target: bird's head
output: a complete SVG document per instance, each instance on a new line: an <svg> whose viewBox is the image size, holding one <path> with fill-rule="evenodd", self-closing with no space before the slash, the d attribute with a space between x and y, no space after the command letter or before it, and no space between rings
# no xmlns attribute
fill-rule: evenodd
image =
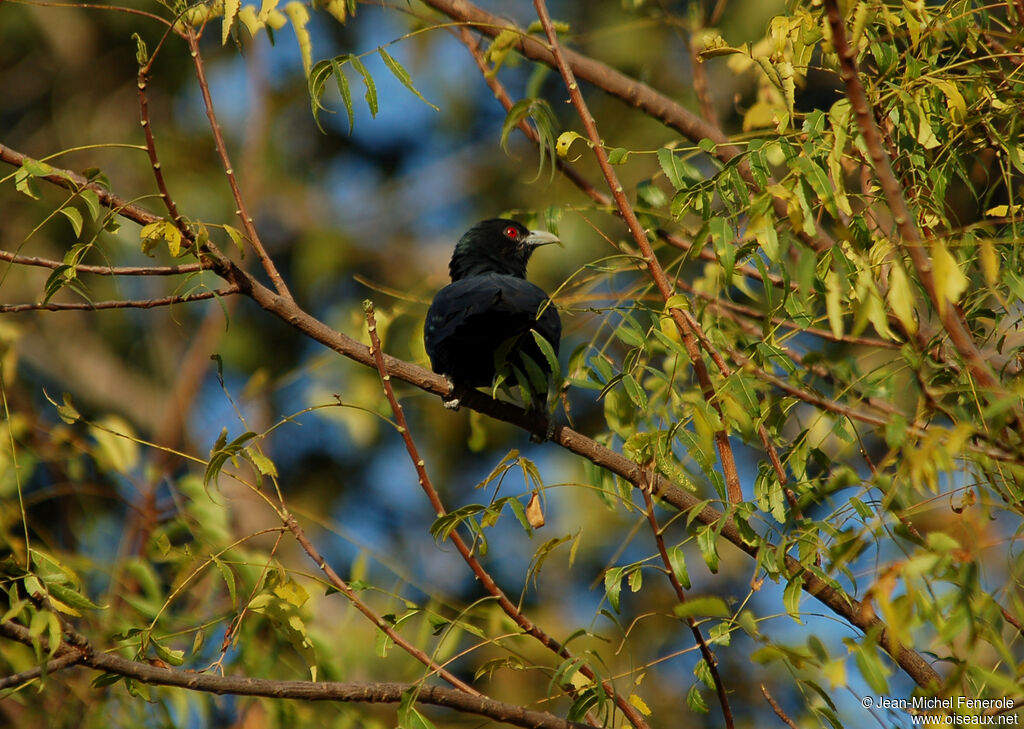
<svg viewBox="0 0 1024 729"><path fill-rule="evenodd" d="M541 230L529 230L518 222L508 219L489 219L476 224L465 233L457 244L449 266L452 281L484 273L499 273L525 278L528 259L538 246L561 242L554 234Z"/></svg>

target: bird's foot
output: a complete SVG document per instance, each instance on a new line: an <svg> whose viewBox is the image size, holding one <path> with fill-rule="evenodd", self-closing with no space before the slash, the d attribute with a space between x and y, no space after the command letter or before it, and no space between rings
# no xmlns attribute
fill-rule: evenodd
<svg viewBox="0 0 1024 729"><path fill-rule="evenodd" d="M530 441L534 443L542 443L546 441L550 441L553 437L555 428L555 422L553 418L547 417L544 420L544 424L545 428L543 434L538 430L532 431L530 435Z"/></svg>
<svg viewBox="0 0 1024 729"><path fill-rule="evenodd" d="M456 393L456 386L452 380L445 374L445 380L448 385L448 390L446 394L442 396L444 407L453 411L457 411L461 404L461 399Z"/></svg>

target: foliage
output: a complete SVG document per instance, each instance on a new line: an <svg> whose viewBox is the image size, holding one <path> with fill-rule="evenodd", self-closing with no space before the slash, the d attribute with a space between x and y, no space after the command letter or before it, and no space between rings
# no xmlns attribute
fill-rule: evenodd
<svg viewBox="0 0 1024 729"><path fill-rule="evenodd" d="M557 23L517 7L521 26L462 17L466 3L366 8L351 2L222 2L73 7L3 3L0 18L0 66L12 83L0 110L2 120L0 326L2 582L3 717L25 726L296 725L429 727L511 721L522 707L557 726L758 726L787 719L801 726L909 725L921 705L949 722L1014 716L998 700L1022 701L1021 505L1024 501L1024 278L1020 244L1024 222L1024 7L1019 3L791 3L760 19L757 3L650 3L560 4ZM422 318L459 231L503 211L558 231L568 250L535 258L530 275L552 291L567 331L551 442L527 443L535 415L475 392L458 415L440 407L444 384L423 369ZM478 691L493 702L469 710L457 697ZM266 690L244 689L233 677L269 679ZM359 305L370 294L376 319Z"/></svg>

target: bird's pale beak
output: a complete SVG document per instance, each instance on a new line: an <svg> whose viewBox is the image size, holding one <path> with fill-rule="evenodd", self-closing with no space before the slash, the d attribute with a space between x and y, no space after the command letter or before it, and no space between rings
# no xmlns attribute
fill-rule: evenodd
<svg viewBox="0 0 1024 729"><path fill-rule="evenodd" d="M541 246L551 244L556 244L563 245L558 237L548 231L540 230L532 230L522 242L531 249Z"/></svg>

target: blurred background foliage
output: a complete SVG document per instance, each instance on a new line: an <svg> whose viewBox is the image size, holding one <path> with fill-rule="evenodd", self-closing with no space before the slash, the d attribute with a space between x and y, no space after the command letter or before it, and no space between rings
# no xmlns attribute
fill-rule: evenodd
<svg viewBox="0 0 1024 729"><path fill-rule="evenodd" d="M643 225L689 242L680 249L655 238L662 263L735 375L715 377L724 413L705 405L675 331L618 218L538 160L538 149L515 131L501 144L506 117L463 44L438 12L418 3L301 6L251 36L241 21L222 38L222 7L195 6L191 21L210 15L201 45L211 93L249 212L300 305L331 326L367 342L362 300L374 299L385 352L427 367L421 322L459 234L479 219L505 214L556 231L567 245L538 253L529 277L556 296L564 326L562 367L571 384L557 416L577 428L719 504L725 497L711 433L722 426L731 434L752 527L875 608L904 642L933 658L950 694L1020 697L1022 575L1016 548L1022 503L1020 266L1024 9L1018 4L856 2L850 10L870 98L950 302L959 302L1000 386L980 389L898 245L886 202L873 182L817 3L608 1L550 3L566 42L713 120L743 148L756 180L753 193L708 148L586 84L585 95ZM449 546L430 538L435 515L421 493L374 371L339 357L241 297L161 308L5 313L0 321L5 429L0 440L0 503L10 620L36 609L17 602L26 564L95 644L192 668L279 679L420 680L425 669L387 641L320 578L251 483L274 484L327 559L409 638L492 696L565 714L572 702L554 684L573 683L553 656L515 632ZM547 527L530 532L506 511L477 545L489 571L532 618L650 713L651 726L723 726L690 632L680 623L637 497L623 481L518 430L398 385L427 469L449 508L532 493L531 472L543 479ZM0 144L64 169L97 171L115 193L163 214L139 122L137 48L156 54L146 93L162 169L179 210L252 273L259 267L251 252L241 259L221 225L239 226L185 43L131 8L169 19L182 8L141 1L115 6L0 3ZM658 510L696 595L717 598L703 615L739 727L779 721L761 695L762 684L802 726L865 725L862 695L909 697L914 685L859 632L787 586L775 563L712 547L672 511ZM75 668L10 693L0 705L2 720L17 726L394 726L395 708L207 696L128 682L92 689L93 674ZM0 167L0 248L19 255L120 267L175 264L163 245L145 255L137 224L105 218L65 191ZM173 277L77 276L54 295L53 302L147 299L217 287L214 275ZM513 97L546 101L554 134L580 129L557 72L510 52L496 73ZM253 430L277 478L241 459L204 485L205 460L224 429L228 440ZM51 270L2 262L2 303L41 302ZM332 76L310 103L309 69L358 54L376 95L350 60L344 66L353 120ZM3 642L0 664L8 675L39 663L31 649ZM586 143L576 140L565 158L596 185L602 179ZM534 18L530 3L479 3L525 28ZM788 485L769 469L756 426L763 425L782 455ZM435 712L439 726L480 726L482 719ZM406 69L420 99L386 65L380 46ZM694 92L694 58L704 48L705 98ZM906 713L875 710L872 721L902 726Z"/></svg>

